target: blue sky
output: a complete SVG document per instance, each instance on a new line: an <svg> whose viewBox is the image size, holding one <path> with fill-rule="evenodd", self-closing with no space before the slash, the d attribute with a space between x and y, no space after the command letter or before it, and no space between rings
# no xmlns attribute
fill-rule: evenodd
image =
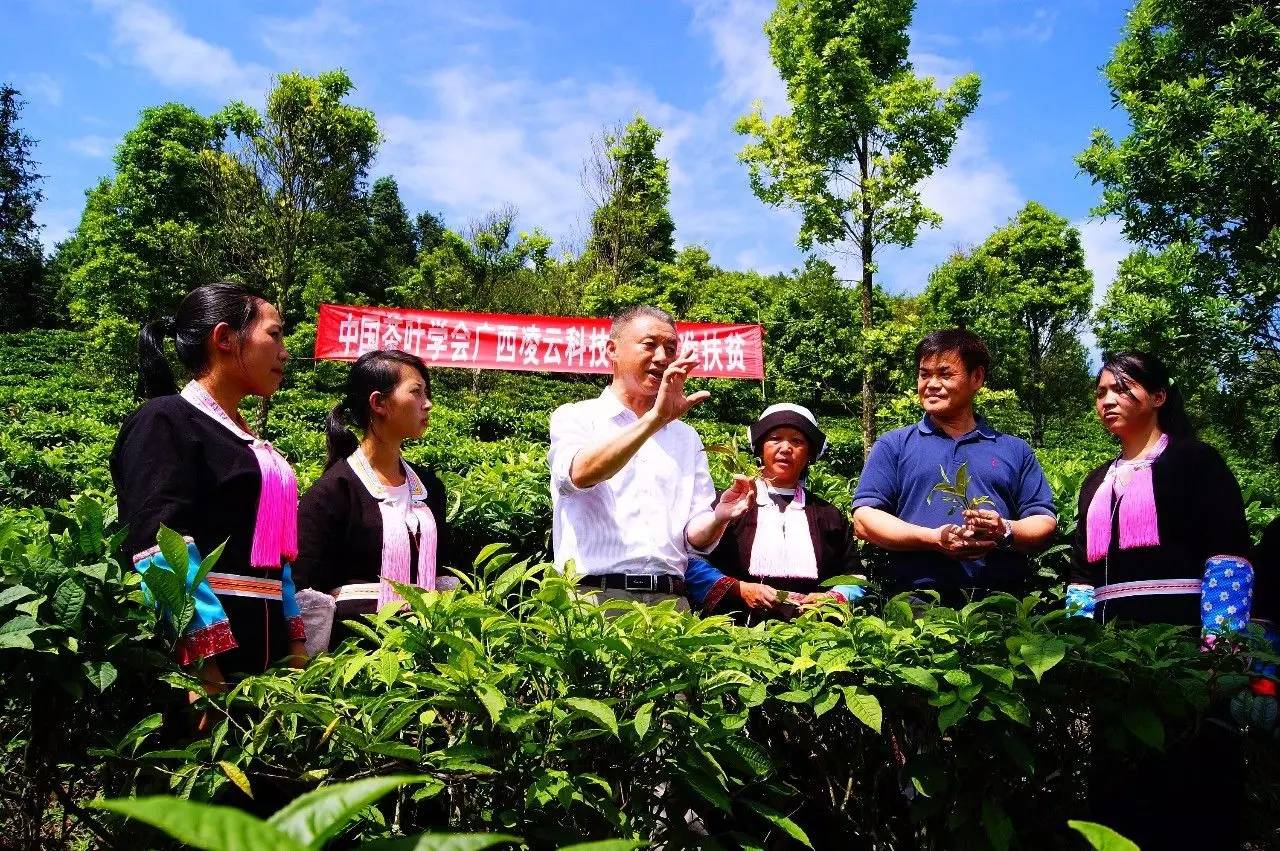
<svg viewBox="0 0 1280 851"><path fill-rule="evenodd" d="M438 210L455 229L501 204L516 204L524 228L538 226L569 248L582 245L589 208L579 177L591 134L640 112L666 131L661 151L671 160L673 213L679 243L704 245L720 267L783 271L800 263L794 214L765 207L750 192L731 124L759 98L770 113L786 109L784 90L771 64L761 27L773 4L764 0L648 0L511 2L378 0L184 3L162 0L9 0L0 40L0 78L17 85L28 102L22 126L35 139L47 198L39 214L48 246L75 228L87 188L110 173L113 148L146 106L180 100L208 114L235 97L259 105L274 73L346 67L358 86L353 101L375 111L385 138L372 175L396 175L410 211ZM946 219L942 229L923 231L914 248L884 255L882 282L893 291L919 291L933 267L956 248L976 244L1033 198L1079 225L1099 292L1109 283L1117 261L1128 251L1117 223L1088 219L1099 194L1072 162L1096 125L1123 133L1125 117L1113 108L1100 70L1119 36L1128 4L1117 0L921 0L912 29L912 57L919 70L945 80L973 69L982 77L982 101L960 136L949 166L926 183L924 197ZM857 267L838 253L831 256L851 278Z"/></svg>

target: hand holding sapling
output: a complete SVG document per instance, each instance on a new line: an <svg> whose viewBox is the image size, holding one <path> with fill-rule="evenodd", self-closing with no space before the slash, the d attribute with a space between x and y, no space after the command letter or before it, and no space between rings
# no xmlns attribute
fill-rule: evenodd
<svg viewBox="0 0 1280 851"><path fill-rule="evenodd" d="M959 466L954 483L948 477L944 467L940 466L941 480L935 484L925 501L930 505L935 494L939 496L951 505L947 513L949 517L959 510L963 512L976 511L984 505L994 505L993 501L987 495L980 495L970 498L968 494L969 480L966 461Z"/></svg>

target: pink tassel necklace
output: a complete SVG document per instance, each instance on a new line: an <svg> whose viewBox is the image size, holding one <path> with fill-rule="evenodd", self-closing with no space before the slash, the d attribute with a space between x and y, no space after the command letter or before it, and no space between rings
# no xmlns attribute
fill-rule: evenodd
<svg viewBox="0 0 1280 851"><path fill-rule="evenodd" d="M409 584L412 553L408 519L416 519L419 536L419 567L416 585L428 590L436 588L437 528L434 516L425 502L427 490L411 467L402 460L401 466L409 486L409 503L407 513L390 488L382 483L362 449L358 448L347 460L361 482L378 503L382 521L382 553L378 602L379 608L389 602L402 600L390 582Z"/></svg>
<svg viewBox="0 0 1280 851"><path fill-rule="evenodd" d="M191 380L181 391L181 396L199 410L212 418L241 439L248 442L258 464L262 476L250 557L250 566L280 570L283 561L293 561L298 554L297 531L298 489L296 476L285 458L267 441L258 438L238 425L200 383Z"/></svg>
<svg viewBox="0 0 1280 851"><path fill-rule="evenodd" d="M1086 541L1087 560L1092 564L1107 557L1112 536L1113 502L1118 492L1120 498L1116 511L1119 523L1119 545L1122 550L1159 546L1160 540L1151 466L1168 446L1168 435L1162 435L1154 447L1139 458L1128 461L1115 459L1090 503L1087 514Z"/></svg>

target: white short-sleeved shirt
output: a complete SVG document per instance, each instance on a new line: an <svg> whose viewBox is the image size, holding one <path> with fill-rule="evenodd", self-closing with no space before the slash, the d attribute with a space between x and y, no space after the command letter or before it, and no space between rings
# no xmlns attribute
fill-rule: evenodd
<svg viewBox="0 0 1280 851"><path fill-rule="evenodd" d="M693 428L678 420L667 424L647 440L625 466L610 479L585 489L576 487L569 478L573 459L582 448L602 442L637 421L638 416L624 405L609 387L597 398L561 406L551 415L549 457L553 511L553 544L555 565L562 567L572 559L579 575L625 572L683 576L690 554L706 554L688 544L685 530L695 517L713 511L716 496L701 438Z"/></svg>

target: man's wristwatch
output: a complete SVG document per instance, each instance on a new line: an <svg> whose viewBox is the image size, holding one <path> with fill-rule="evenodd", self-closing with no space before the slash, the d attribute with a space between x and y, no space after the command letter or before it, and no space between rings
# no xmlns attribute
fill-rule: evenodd
<svg viewBox="0 0 1280 851"><path fill-rule="evenodd" d="M1001 549L1008 550L1013 548L1014 540L1013 525L1011 521L1001 517L1001 521L1004 530L1002 536L997 542L997 547Z"/></svg>

